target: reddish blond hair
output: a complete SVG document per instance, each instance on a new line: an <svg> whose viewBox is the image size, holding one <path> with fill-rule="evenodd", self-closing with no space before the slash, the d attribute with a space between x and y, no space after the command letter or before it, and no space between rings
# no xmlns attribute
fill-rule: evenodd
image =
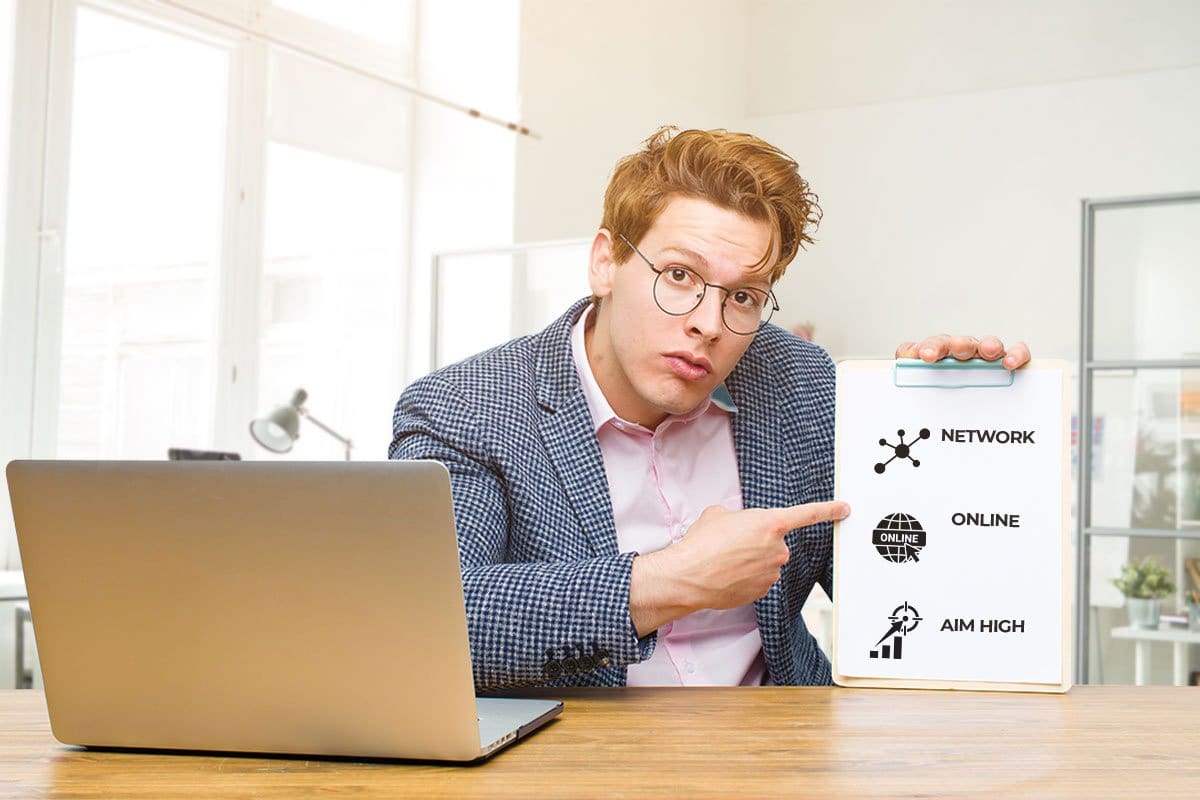
<svg viewBox="0 0 1200 800"><path fill-rule="evenodd" d="M622 264L634 254L631 248L616 235L620 233L636 245L650 228L672 196L681 195L702 199L772 226L772 246L754 266L770 268L770 281L777 282L800 249L810 242L822 215L817 197L797 171L799 165L784 152L753 135L722 130L683 130L664 126L644 142L642 150L618 161L605 195L601 226L612 234L613 259Z"/></svg>

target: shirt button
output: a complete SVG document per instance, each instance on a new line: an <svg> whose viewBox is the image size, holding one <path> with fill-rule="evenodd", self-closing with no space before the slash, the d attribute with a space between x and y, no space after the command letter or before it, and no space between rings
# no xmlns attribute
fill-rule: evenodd
<svg viewBox="0 0 1200 800"><path fill-rule="evenodd" d="M694 674L695 670L695 664L689 661L685 665L685 669L688 674Z"/></svg>

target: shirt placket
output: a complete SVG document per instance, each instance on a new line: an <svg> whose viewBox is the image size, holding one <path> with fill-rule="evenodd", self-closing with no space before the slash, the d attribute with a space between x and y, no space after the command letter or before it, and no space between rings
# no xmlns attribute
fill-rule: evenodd
<svg viewBox="0 0 1200 800"><path fill-rule="evenodd" d="M679 541L685 534L688 526L684 522L684 497L673 497L661 476L669 473L668 465L664 463L665 459L666 438L674 426L676 420L667 420L654 431L649 442L649 455L657 493L662 505L667 533L671 543ZM688 637L676 634L676 622L669 622L659 630L659 643L664 649L682 686L696 681L698 669Z"/></svg>

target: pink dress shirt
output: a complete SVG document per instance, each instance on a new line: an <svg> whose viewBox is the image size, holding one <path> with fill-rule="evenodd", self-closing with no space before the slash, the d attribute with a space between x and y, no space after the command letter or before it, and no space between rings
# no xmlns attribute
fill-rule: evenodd
<svg viewBox="0 0 1200 800"><path fill-rule="evenodd" d="M572 334L573 356L597 435L610 490L619 551L645 553L655 552L684 537L689 525L711 504L738 511L743 507L729 415L737 410L722 389L686 415L670 415L653 431L617 417L597 384L586 355L584 332L594 313L590 309L575 325ZM659 628L656 647L650 659L628 667L627 685L762 685L766 672L753 604L727 610L703 609Z"/></svg>

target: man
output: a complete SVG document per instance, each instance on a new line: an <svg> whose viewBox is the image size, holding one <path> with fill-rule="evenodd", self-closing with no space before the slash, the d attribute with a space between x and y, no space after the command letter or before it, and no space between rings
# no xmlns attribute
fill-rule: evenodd
<svg viewBox="0 0 1200 800"><path fill-rule="evenodd" d="M578 303L540 334L518 339L418 380L403 393L396 410L391 458L439 460L451 473L475 682L479 691L526 684L573 685L828 684L831 667L800 616L814 582L832 595L832 522L850 513L846 503L832 501L834 366L823 349L766 323L778 306L771 288L814 231L821 211L793 159L747 133L661 130L617 165L606 193L601 227L593 242L588 273L593 297ZM899 347L896 356L1004 359L1011 369L1029 360L1023 344L1006 354L999 340L941 336Z"/></svg>

